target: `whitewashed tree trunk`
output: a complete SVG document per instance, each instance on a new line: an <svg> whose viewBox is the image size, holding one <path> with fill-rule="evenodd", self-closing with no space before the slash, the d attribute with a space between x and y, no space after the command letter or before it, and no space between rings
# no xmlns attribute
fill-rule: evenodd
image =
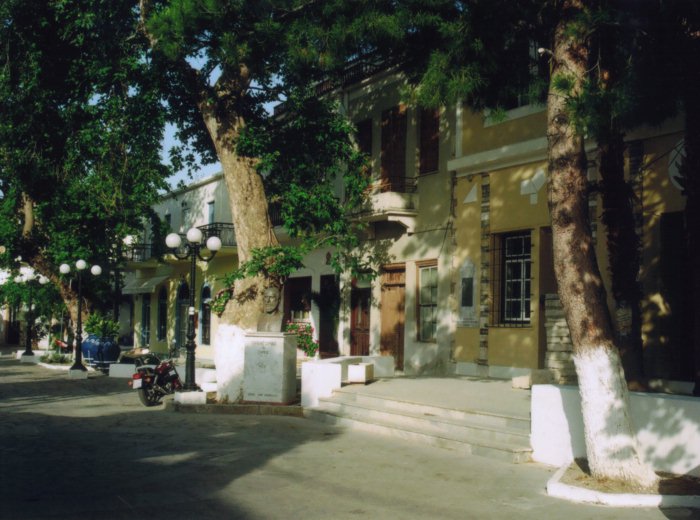
<svg viewBox="0 0 700 520"><path fill-rule="evenodd" d="M547 123L549 176L548 193L552 227L554 268L560 297L572 338L575 364L580 388L588 462L593 476L625 481L648 488L658 480L651 467L640 456L629 412L628 393L618 351L614 344L613 329L604 286L597 262L589 218L587 164L582 137L576 133L566 101L580 94L588 66L588 43L575 39L568 26L580 17L584 7L583 0L564 0L560 6L560 19L556 27L551 69L552 79L547 105ZM566 92L556 91L552 84L565 77L571 88Z"/></svg>

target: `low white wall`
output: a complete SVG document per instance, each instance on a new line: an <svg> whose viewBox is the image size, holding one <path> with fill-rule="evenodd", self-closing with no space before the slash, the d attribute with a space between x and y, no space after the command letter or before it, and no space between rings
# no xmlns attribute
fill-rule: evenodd
<svg viewBox="0 0 700 520"><path fill-rule="evenodd" d="M348 379L348 366L357 363L370 363L374 365L374 377L394 377L394 358L390 356L343 356L338 357L304 362L301 368L301 403L303 407L313 407L318 405L319 398L331 396L334 390L339 389L344 381Z"/></svg>
<svg viewBox="0 0 700 520"><path fill-rule="evenodd" d="M700 399L688 396L668 395L630 392L631 413L642 455L657 471L700 476ZM559 466L586 454L578 386L534 385L532 389L531 416L531 440L534 461Z"/></svg>

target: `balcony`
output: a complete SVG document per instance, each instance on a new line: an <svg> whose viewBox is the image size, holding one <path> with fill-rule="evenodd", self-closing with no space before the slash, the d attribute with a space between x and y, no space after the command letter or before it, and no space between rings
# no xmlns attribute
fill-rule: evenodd
<svg viewBox="0 0 700 520"><path fill-rule="evenodd" d="M400 223L409 234L414 233L419 201L416 179L410 178L404 178L390 182L385 179L373 185L373 191L363 208L355 215L358 220L366 222L378 222L383 221Z"/></svg>
<svg viewBox="0 0 700 520"><path fill-rule="evenodd" d="M163 243L135 243L124 248L123 255L124 259L130 263L146 263L150 261L155 264L160 257L168 252L167 246ZM197 227L203 232L203 243L211 236L218 236L221 240L223 247L236 247L236 241L233 224L227 223L214 223ZM186 234L180 234L183 240L183 244L176 253L181 254L185 253L184 244L186 241Z"/></svg>

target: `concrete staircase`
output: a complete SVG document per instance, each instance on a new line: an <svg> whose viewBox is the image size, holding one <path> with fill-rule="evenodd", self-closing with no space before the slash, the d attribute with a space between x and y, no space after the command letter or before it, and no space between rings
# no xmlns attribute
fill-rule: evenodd
<svg viewBox="0 0 700 520"><path fill-rule="evenodd" d="M394 436L404 439L417 441L437 447L451 449L463 454L482 456L515 463L526 462L531 459L530 432L530 417L518 417L477 410L455 410L433 405L413 403L396 399L348 391L341 388L331 397L321 399L318 407L304 409L304 413L307 418L331 424Z"/></svg>

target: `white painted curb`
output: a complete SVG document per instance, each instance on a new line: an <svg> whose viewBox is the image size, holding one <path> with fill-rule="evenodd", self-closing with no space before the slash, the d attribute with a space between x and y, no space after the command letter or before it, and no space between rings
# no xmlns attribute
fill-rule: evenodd
<svg viewBox="0 0 700 520"><path fill-rule="evenodd" d="M546 488L548 495L554 497L580 503L591 503L619 507L685 507L700 508L700 496L694 495L669 495L651 494L609 493L586 489L561 483L560 480L570 465L569 463L557 470L547 483Z"/></svg>

